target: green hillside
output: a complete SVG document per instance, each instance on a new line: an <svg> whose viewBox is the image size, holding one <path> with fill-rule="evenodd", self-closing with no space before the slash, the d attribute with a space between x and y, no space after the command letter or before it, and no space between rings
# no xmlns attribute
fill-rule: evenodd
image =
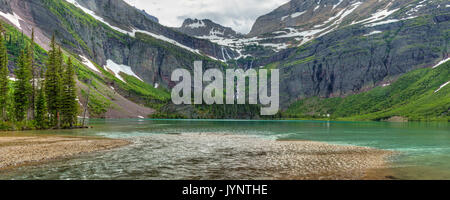
<svg viewBox="0 0 450 200"><path fill-rule="evenodd" d="M379 87L367 92L342 98L330 98L326 99L318 98L310 98L301 100L293 104L284 112L283 116L293 118L323 118L329 114L331 119L344 120L386 120L392 117L400 117L405 118L411 121L449 121L450 99L450 88L448 85L437 91L438 89L450 80L450 62L447 62L433 69L429 68L415 70L405 74L389 86L383 87Z"/></svg>

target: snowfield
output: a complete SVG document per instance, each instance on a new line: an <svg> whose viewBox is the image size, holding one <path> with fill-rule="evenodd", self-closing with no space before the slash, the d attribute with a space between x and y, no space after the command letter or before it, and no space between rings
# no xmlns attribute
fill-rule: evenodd
<svg viewBox="0 0 450 200"><path fill-rule="evenodd" d="M206 27L206 26L202 20L199 20L198 22L187 25L187 27L191 28L192 29L200 28L202 27Z"/></svg>
<svg viewBox="0 0 450 200"><path fill-rule="evenodd" d="M447 82L441 86L439 86L441 87L434 92L435 93L437 93L438 92L446 86L450 84L450 81Z"/></svg>
<svg viewBox="0 0 450 200"><path fill-rule="evenodd" d="M281 21L283 21L288 18L290 17L291 18L295 18L300 16L307 12L308 11L305 11L301 12L297 12L290 15L285 16L281 18Z"/></svg>
<svg viewBox="0 0 450 200"><path fill-rule="evenodd" d="M340 5L343 1L344 0L340 0L337 4L334 5L332 9L334 10L334 9Z"/></svg>
<svg viewBox="0 0 450 200"><path fill-rule="evenodd" d="M90 60L85 57L86 56L81 55L80 56L82 59L82 63L86 66L92 70L96 72L101 73Z"/></svg>
<svg viewBox="0 0 450 200"><path fill-rule="evenodd" d="M432 67L434 69L443 64L449 61L450 59L450 58L447 58L443 60L439 62L439 63Z"/></svg>
<svg viewBox="0 0 450 200"><path fill-rule="evenodd" d="M20 24L20 21L23 21L17 14L13 12L12 14L10 13L5 13L1 11L0 12L0 16L1 16L8 20L9 21L15 26L19 29L22 30L22 28Z"/></svg>
<svg viewBox="0 0 450 200"><path fill-rule="evenodd" d="M123 79L124 78L120 76L120 72L124 73L128 75L133 76L140 80L144 82L141 78L136 75L131 69L131 67L124 65L120 65L111 60L107 60L107 65L106 63L105 69L108 69L112 71L117 78L124 82L127 82Z"/></svg>
<svg viewBox="0 0 450 200"><path fill-rule="evenodd" d="M382 31L373 31L368 34L363 35L367 37L368 36L384 33Z"/></svg>

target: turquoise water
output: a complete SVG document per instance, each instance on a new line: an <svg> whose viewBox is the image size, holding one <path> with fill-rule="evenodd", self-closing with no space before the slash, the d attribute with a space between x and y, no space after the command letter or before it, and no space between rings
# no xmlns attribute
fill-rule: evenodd
<svg viewBox="0 0 450 200"><path fill-rule="evenodd" d="M271 140L279 139L320 141L336 144L362 146L401 152L392 159L392 176L399 179L450 179L450 123L422 123L417 122L405 123L371 122L333 122L311 121L246 121L224 120L97 120L90 123L96 128L85 130L78 130L58 131L59 134L103 136L113 138L125 138L134 140L134 146L122 148L104 153L98 153L77 158L49 163L43 165L23 167L0 175L0 179L135 179L201 179L216 178L220 179L237 178L247 178L251 172L245 172L228 176L221 176L220 172L210 172L214 167L203 163L202 167L206 167L206 173L199 172L193 169L199 167L199 163L180 161L184 154L170 154L167 147L174 146L171 151L186 148L183 142L171 144L156 144L146 137L157 134L188 134L207 133L241 135L246 135ZM225 166L223 158L212 155L208 159ZM56 133L56 131L46 131L38 133ZM185 165L193 164L192 169ZM162 152L160 145L166 147Z"/></svg>

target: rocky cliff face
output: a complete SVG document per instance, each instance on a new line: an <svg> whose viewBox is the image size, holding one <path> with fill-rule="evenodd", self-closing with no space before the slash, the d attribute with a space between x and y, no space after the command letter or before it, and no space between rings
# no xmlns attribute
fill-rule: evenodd
<svg viewBox="0 0 450 200"><path fill-rule="evenodd" d="M357 24L363 24L369 26L376 25L380 23L386 23L408 19L445 9L449 10L445 1L408 0L335 0L293 0L269 13L257 19L248 37L266 38L264 39L275 38L279 40L273 43L280 44L284 44L285 48L299 46L324 35L345 27Z"/></svg>
<svg viewBox="0 0 450 200"><path fill-rule="evenodd" d="M344 96L369 90L375 87L391 83L398 76L417 68L424 67L429 67L449 56L449 49L450 41L448 37L448 31L450 27L448 11L406 20L374 26L355 25L340 29L309 42L299 48L288 49L266 59L260 59L257 65L265 65L271 62L270 66L279 68L282 79L280 89L283 96L282 100L284 105L288 105L297 99L317 96L322 98Z"/></svg>
<svg viewBox="0 0 450 200"><path fill-rule="evenodd" d="M180 28L177 28L177 30L191 36L207 39L209 38L216 37L226 39L242 38L243 36L244 35L238 33L232 29L228 27L225 27L212 21L208 19L201 19L203 20L195 19L190 19L190 18L185 20Z"/></svg>
<svg viewBox="0 0 450 200"><path fill-rule="evenodd" d="M417 3L415 0L380 0L292 0L269 13L258 18L248 36L255 36L282 30L289 27L296 28L300 28L306 30L316 27L332 24L340 26L350 24L357 21L375 16L381 18L388 17L395 9L406 7L407 5Z"/></svg>
<svg viewBox="0 0 450 200"><path fill-rule="evenodd" d="M215 43L230 47L239 52L240 57L244 56L263 57L289 48L293 48L301 46L312 40L346 27L359 24L364 25L362 29L369 26L375 26L387 23L392 23L438 12L444 11L450 9L445 1L405 0L316 0L312 1L308 0L293 0L269 13L257 19L250 33L244 38L239 38L231 39L219 37L204 37Z"/></svg>
<svg viewBox="0 0 450 200"><path fill-rule="evenodd" d="M325 98L329 97L344 96L369 90L374 87L394 81L396 77L417 68L430 66L448 57L449 53L448 47L450 42L448 37L450 10L448 2L442 1L407 0L393 1L363 0L359 1L349 0L293 0L268 14L258 18L247 38L236 40L227 44L243 49L254 49L247 52L257 59L251 61L253 66L263 66L280 69L282 74L281 87L283 105L288 105L298 99L316 96ZM276 53L264 51L260 54L255 54L256 50L269 46L275 47Z"/></svg>
<svg viewBox="0 0 450 200"><path fill-rule="evenodd" d="M148 20L148 17L139 10L129 5L121 0L98 0L94 1L90 0L72 0L84 7L92 11L98 16L103 18L108 22L116 26L128 31L136 30L149 32L169 39L182 45L201 52L206 55L219 59L221 59L221 46L218 45L207 40L198 39L179 32L167 27L165 27L157 23L152 20ZM227 47L225 47L229 52L237 53ZM237 56L231 55L232 59Z"/></svg>

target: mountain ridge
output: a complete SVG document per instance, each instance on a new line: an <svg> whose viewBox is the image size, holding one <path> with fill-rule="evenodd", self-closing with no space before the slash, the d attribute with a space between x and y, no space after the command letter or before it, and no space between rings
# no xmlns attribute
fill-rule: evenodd
<svg viewBox="0 0 450 200"><path fill-rule="evenodd" d="M245 36L235 31L231 28L229 27L225 27L208 19L194 19L188 18L186 19L185 19L181 27L175 29L177 30L184 33L189 35L192 36L204 39L208 39L209 35L210 36L220 37L228 39L241 38Z"/></svg>
<svg viewBox="0 0 450 200"><path fill-rule="evenodd" d="M325 13L316 22L305 25L289 27L276 31L252 37L239 35L219 38L215 40L210 38L200 39L210 32L213 26L224 27L211 21L212 25L196 33L187 34L173 28L165 27L149 19L137 9L120 0L101 0L97 1L81 0L11 0L0 0L0 16L28 36L35 27L37 42L45 49L49 38L54 33L58 41L67 53L77 58L87 68L82 70L83 74L90 70L89 74L101 74L101 78L97 78L104 89L98 95L106 98L110 92L116 92L124 98L140 105L150 106L159 112L164 110L193 117L210 117L221 108L201 108L210 111L206 114L193 107L172 108L167 98L158 98L175 85L170 79L171 72L178 67L192 70L193 60L204 60L204 69L213 68L263 68L280 70L281 107L286 109L299 100L315 97L324 98L344 97L369 91L379 86L393 82L402 75L417 69L429 67L449 57L448 46L450 42L448 35L450 15L449 7L445 6L445 1L371 1L335 1L331 0L315 1L302 10L292 9L287 12L276 15L277 20L291 20L302 19L303 15L320 11ZM245 117L257 117L229 111L227 107L224 111L218 116ZM201 28L201 24L207 21L195 20L186 23L185 27L195 24ZM244 107L241 111L251 112L256 109L252 107ZM364 16L360 13L363 8L367 11ZM110 13L126 13L117 16ZM114 112L114 108L109 107L109 112ZM306 1L294 0L301 3ZM82 82L86 83L86 76ZM116 90L105 89L111 87ZM323 31L311 31L318 29Z"/></svg>

